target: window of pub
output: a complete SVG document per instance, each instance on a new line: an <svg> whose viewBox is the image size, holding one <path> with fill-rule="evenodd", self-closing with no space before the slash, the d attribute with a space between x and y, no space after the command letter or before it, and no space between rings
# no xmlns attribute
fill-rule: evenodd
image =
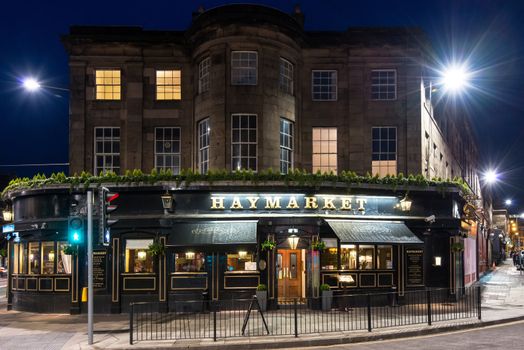
<svg viewBox="0 0 524 350"><path fill-rule="evenodd" d="M64 251L65 247L68 246L67 242L57 242L57 250L59 253L57 259L57 273L60 274L71 274L72 259L71 255L66 255Z"/></svg>
<svg viewBox="0 0 524 350"><path fill-rule="evenodd" d="M357 269L357 250L356 245L350 244L342 244L341 247L341 269L344 270L353 270Z"/></svg>
<svg viewBox="0 0 524 350"><path fill-rule="evenodd" d="M388 245L378 245L377 248L377 269L391 269L393 268L392 257L392 246Z"/></svg>
<svg viewBox="0 0 524 350"><path fill-rule="evenodd" d="M125 260L125 273L153 273L153 257L148 251L149 245L153 243L153 239L126 239Z"/></svg>
<svg viewBox="0 0 524 350"><path fill-rule="evenodd" d="M23 273L27 273L27 244L25 243L20 243L19 246L19 270L18 272L22 274Z"/></svg>
<svg viewBox="0 0 524 350"><path fill-rule="evenodd" d="M227 271L256 271L257 269L256 263L254 260L254 256L252 252L243 251L239 251L236 253L227 253Z"/></svg>
<svg viewBox="0 0 524 350"><path fill-rule="evenodd" d="M325 238L321 240L325 243L326 248L321 254L321 270L336 270L338 267L338 257L337 238Z"/></svg>
<svg viewBox="0 0 524 350"><path fill-rule="evenodd" d="M29 274L40 274L40 243L38 242L30 242L29 245Z"/></svg>
<svg viewBox="0 0 524 350"><path fill-rule="evenodd" d="M205 272L205 254L201 252L187 252L183 253L175 253L175 272Z"/></svg>
<svg viewBox="0 0 524 350"><path fill-rule="evenodd" d="M373 245L359 245L358 253L359 257L359 269L373 269L374 267L374 261L375 249Z"/></svg>
<svg viewBox="0 0 524 350"><path fill-rule="evenodd" d="M19 245L18 243L13 245L13 273L15 274L19 273L19 260L20 262L19 253Z"/></svg>
<svg viewBox="0 0 524 350"><path fill-rule="evenodd" d="M49 242L42 242L42 274L54 274L54 264L56 256L55 252L54 247L55 242L51 241L47 241Z"/></svg>

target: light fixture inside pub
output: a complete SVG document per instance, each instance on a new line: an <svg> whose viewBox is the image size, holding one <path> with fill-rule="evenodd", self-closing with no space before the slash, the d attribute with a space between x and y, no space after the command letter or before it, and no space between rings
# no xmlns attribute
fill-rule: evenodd
<svg viewBox="0 0 524 350"><path fill-rule="evenodd" d="M167 192L161 196L162 201L163 209L167 210L171 210L172 209L173 201L172 195Z"/></svg>
<svg viewBox="0 0 524 350"><path fill-rule="evenodd" d="M290 249L295 250L297 248L299 240L299 237L294 234L288 237L288 241L290 246Z"/></svg>

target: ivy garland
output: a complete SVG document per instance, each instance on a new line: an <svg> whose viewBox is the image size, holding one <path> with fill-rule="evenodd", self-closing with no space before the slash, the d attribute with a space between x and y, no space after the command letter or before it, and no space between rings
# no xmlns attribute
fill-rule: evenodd
<svg viewBox="0 0 524 350"><path fill-rule="evenodd" d="M422 174L404 176L403 172L395 176L388 175L382 178L377 175L372 176L368 173L363 177L351 171L342 171L339 175L332 173L323 173L319 172L312 174L300 169L295 169L284 175L270 168L256 173L251 170L243 170L232 172L225 170L211 170L206 174L201 174L189 169L184 169L177 175L173 175L170 169L158 171L154 169L148 174L138 169L126 171L124 175L118 175L113 172L104 172L96 176L84 171L80 175L76 174L69 177L62 172L54 173L49 177L39 173L32 178L25 177L11 180L9 184L2 192L2 198L6 196L8 192L16 190L38 188L54 184L69 184L72 189L83 186L86 190L91 184L111 183L118 184L146 183L153 184L163 181L175 182L177 187L183 184L188 185L194 182L206 182L210 184L219 181L243 181L256 185L261 182L272 181L281 181L288 185L293 182L300 186L317 187L326 182L331 182L335 184L340 182L349 185L374 184L391 185L395 191L398 186L440 187L443 191L445 187L458 187L465 194L471 193L469 187L461 178L449 179L435 178L428 180Z"/></svg>

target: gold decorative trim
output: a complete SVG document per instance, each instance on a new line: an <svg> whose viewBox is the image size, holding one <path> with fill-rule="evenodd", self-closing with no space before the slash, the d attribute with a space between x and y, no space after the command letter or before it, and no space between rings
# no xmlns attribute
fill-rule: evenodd
<svg viewBox="0 0 524 350"><path fill-rule="evenodd" d="M29 277L25 279L25 290L28 291L38 291L39 284L38 282L38 278L36 277ZM37 288L33 289L28 288L28 281L30 280L35 280L36 282L35 284Z"/></svg>
<svg viewBox="0 0 524 350"><path fill-rule="evenodd" d="M70 279L68 278L55 278L54 281L54 290L58 292L68 292L70 289ZM57 288L57 280L67 280L67 289L61 289Z"/></svg>
<svg viewBox="0 0 524 350"><path fill-rule="evenodd" d="M17 287L17 283L18 277L12 277L11 280L11 290L18 290Z"/></svg>
<svg viewBox="0 0 524 350"><path fill-rule="evenodd" d="M26 280L25 276L24 278L17 277L17 290L20 291L25 291L26 285L25 278ZM18 284L20 281L21 280L23 285L23 289L18 288Z"/></svg>
<svg viewBox="0 0 524 350"><path fill-rule="evenodd" d="M53 278L45 277L47 278L40 278L38 282L38 290L41 291L50 292L48 291L53 291ZM44 280L50 280L51 282L51 287L49 288L42 288L42 281L46 281Z"/></svg>
<svg viewBox="0 0 524 350"><path fill-rule="evenodd" d="M260 283L260 275L224 275L224 289L232 290L233 289L256 289L257 287ZM249 278L251 277L256 277L258 282L257 281L257 286L253 287L227 287L226 279L233 278Z"/></svg>
<svg viewBox="0 0 524 350"><path fill-rule="evenodd" d="M373 273L360 273L359 276L359 285L362 289L363 286L364 288L369 287L376 287L377 285L377 275ZM375 277L373 278L374 284L372 285L363 285L362 282L362 276L366 276L366 275Z"/></svg>
<svg viewBox="0 0 524 350"><path fill-rule="evenodd" d="M330 284L330 287L334 288L338 288L339 284L338 283L338 274L322 274L322 284L326 284L325 281L325 277L328 276L334 276L337 280L337 285L335 286L331 286Z"/></svg>
<svg viewBox="0 0 524 350"><path fill-rule="evenodd" d="M208 288L208 282L207 273L205 274L200 274L203 276L200 278L204 278L205 276L205 288L175 288L174 285L175 279L187 279L198 278L196 277L191 277L175 276L171 276L171 278L170 289L175 291L194 290L207 290Z"/></svg>
<svg viewBox="0 0 524 350"><path fill-rule="evenodd" d="M156 277L154 276L134 277L127 276L123 276L123 291L155 291L157 282L156 281ZM126 288L126 281L131 279L135 279L143 280L152 279L154 283L153 284L153 288Z"/></svg>
<svg viewBox="0 0 524 350"><path fill-rule="evenodd" d="M207 272L171 272L170 274L171 276L178 275L207 275Z"/></svg>
<svg viewBox="0 0 524 350"><path fill-rule="evenodd" d="M390 287L394 284L393 283L389 284L386 285L380 284L380 276L382 275L386 275L391 276L391 281L393 282L394 280L394 274L392 273L378 273L377 276L377 281L378 287Z"/></svg>
<svg viewBox="0 0 524 350"><path fill-rule="evenodd" d="M399 262L397 268L398 292L399 296L404 296L404 287L402 279L404 266L403 259L403 255L402 246L398 244L398 256L397 261Z"/></svg>
<svg viewBox="0 0 524 350"><path fill-rule="evenodd" d="M120 263L119 244L119 238L113 238L113 244L112 248L113 252L112 263L112 302L119 302L119 293L120 295L119 286L120 275L119 270ZM114 266L116 261L116 267Z"/></svg>
<svg viewBox="0 0 524 350"><path fill-rule="evenodd" d="M163 254L161 258L159 259L163 260L163 270L159 272L159 301L166 301L167 286L166 275L167 270L166 263L167 258L166 257L167 254ZM165 247L166 243L166 237L160 237L161 244L162 243ZM162 266L162 264L159 265Z"/></svg>

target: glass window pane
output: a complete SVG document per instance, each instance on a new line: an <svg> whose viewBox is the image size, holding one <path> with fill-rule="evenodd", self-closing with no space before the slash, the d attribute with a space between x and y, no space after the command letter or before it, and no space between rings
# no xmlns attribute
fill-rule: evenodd
<svg viewBox="0 0 524 350"><path fill-rule="evenodd" d="M374 269L374 246L370 245L360 245L358 250L359 260L359 269Z"/></svg>
<svg viewBox="0 0 524 350"><path fill-rule="evenodd" d="M227 271L253 271L257 270L256 263L254 260L254 256L252 252L242 251L238 251L240 252L227 254Z"/></svg>
<svg viewBox="0 0 524 350"><path fill-rule="evenodd" d="M29 245L29 269L28 273L31 274L40 274L40 246L39 242L30 242Z"/></svg>
<svg viewBox="0 0 524 350"><path fill-rule="evenodd" d="M392 248L393 250L392 246L388 245L381 245L377 246L377 268L380 269L392 269L393 267Z"/></svg>
<svg viewBox="0 0 524 350"><path fill-rule="evenodd" d="M42 274L54 274L54 265L56 257L54 246L54 242L42 242Z"/></svg>
<svg viewBox="0 0 524 350"><path fill-rule="evenodd" d="M205 253L199 252L193 252L189 251L184 253L175 253L175 272L206 272L205 265Z"/></svg>
<svg viewBox="0 0 524 350"><path fill-rule="evenodd" d="M69 244L66 242L57 242L59 255L58 254L57 267L57 273L60 274L70 274L71 272L72 255L66 255L64 252L65 247Z"/></svg>
<svg viewBox="0 0 524 350"><path fill-rule="evenodd" d="M153 243L153 239L126 239L125 260L125 273L153 273L153 259L152 255L148 251L149 245Z"/></svg>

